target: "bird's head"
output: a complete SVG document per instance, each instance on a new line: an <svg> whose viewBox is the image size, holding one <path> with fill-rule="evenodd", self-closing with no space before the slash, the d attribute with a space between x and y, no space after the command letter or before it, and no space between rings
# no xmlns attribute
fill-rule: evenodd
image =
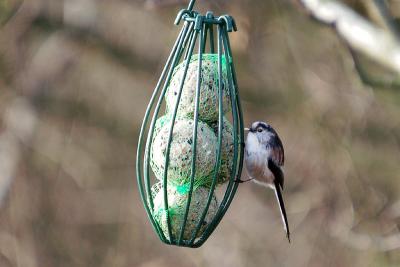
<svg viewBox="0 0 400 267"><path fill-rule="evenodd" d="M248 131L248 135L251 135L256 137L261 144L267 142L272 136L276 135L276 132L275 131L268 123L260 121L255 121L257 122L252 123L250 127L251 128L245 128L246 131Z"/></svg>

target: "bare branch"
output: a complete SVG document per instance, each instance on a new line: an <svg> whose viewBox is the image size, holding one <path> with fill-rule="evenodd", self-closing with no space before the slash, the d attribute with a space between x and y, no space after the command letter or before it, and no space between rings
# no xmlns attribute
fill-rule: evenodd
<svg viewBox="0 0 400 267"><path fill-rule="evenodd" d="M334 0L298 0L311 14L314 18L323 23L334 26L338 34L354 49L365 54L375 61L389 68L399 74L400 74L400 44L397 40L396 37L373 24L358 14L353 10L344 4Z"/></svg>
<svg viewBox="0 0 400 267"><path fill-rule="evenodd" d="M354 67L363 83L374 87L383 88L396 89L400 89L400 82L398 76L392 77L393 78L388 78L378 77L375 75L370 74L365 67L361 62L359 56L350 46L349 48L350 54L352 57L354 65Z"/></svg>
<svg viewBox="0 0 400 267"><path fill-rule="evenodd" d="M389 9L385 1L386 0L373 0L373 3L376 8L377 9L382 20L387 28L388 29L390 30L395 37L399 38L399 31L395 24L394 20L390 13Z"/></svg>

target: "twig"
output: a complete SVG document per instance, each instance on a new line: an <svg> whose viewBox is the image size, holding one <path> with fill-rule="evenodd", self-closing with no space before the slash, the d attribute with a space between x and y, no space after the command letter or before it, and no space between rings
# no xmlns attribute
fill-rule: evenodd
<svg viewBox="0 0 400 267"><path fill-rule="evenodd" d="M314 18L325 24L332 25L340 36L354 49L365 54L375 61L389 68L399 74L400 74L400 44L392 34L378 27L367 20L343 3L333 0L297 0L303 5L305 9L309 11Z"/></svg>
<svg viewBox="0 0 400 267"><path fill-rule="evenodd" d="M399 30L396 25L392 16L391 15L386 3L385 4L385 0L373 0L373 3L378 11L381 18L388 30L390 30L393 35L398 39L399 39Z"/></svg>
<svg viewBox="0 0 400 267"><path fill-rule="evenodd" d="M359 56L350 46L349 48L350 54L352 57L354 65L354 67L358 74L361 80L364 84L367 84L373 87L384 88L396 89L400 89L400 82L397 77L390 80L388 80L381 78L374 77L370 74L368 72L360 61Z"/></svg>

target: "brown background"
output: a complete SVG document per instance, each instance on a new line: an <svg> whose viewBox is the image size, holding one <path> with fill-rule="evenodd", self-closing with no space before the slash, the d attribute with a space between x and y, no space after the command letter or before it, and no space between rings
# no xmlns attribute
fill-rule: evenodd
<svg viewBox="0 0 400 267"><path fill-rule="evenodd" d="M268 120L282 137L286 152L286 189L284 193L292 234L292 244L287 244L273 192L249 183L241 184L229 211L209 240L200 249L187 249L167 246L159 242L148 221L138 195L134 168L138 132L147 103L179 29L173 22L177 11L186 5L175 1L73 0L0 0L0 133L12 129L16 136L0 136L0 143L13 140L0 158L0 165L14 159L15 171L11 178L1 173L0 248L0 266L37 267L66 266L142 266L398 266L400 261L398 228L400 212L400 97L396 90L369 87L361 83L345 44L329 29L312 20L294 2L273 0L198 1L196 8L203 12L212 8L217 14L228 13L235 17L239 31L231 35L246 125L255 120ZM356 8L358 1L350 1Z"/></svg>

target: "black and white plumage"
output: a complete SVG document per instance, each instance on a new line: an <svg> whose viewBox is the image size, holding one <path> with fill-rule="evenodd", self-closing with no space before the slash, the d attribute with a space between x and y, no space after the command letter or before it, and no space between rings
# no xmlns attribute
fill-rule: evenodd
<svg viewBox="0 0 400 267"><path fill-rule="evenodd" d="M290 241L290 234L288 222L283 199L282 192L284 185L284 175L281 168L284 164L284 150L283 145L276 131L268 124L264 122L254 122L248 130L248 133L245 145L245 162L246 168L251 178L257 183L270 188L274 189L275 193L280 209L282 219L288 240Z"/></svg>

